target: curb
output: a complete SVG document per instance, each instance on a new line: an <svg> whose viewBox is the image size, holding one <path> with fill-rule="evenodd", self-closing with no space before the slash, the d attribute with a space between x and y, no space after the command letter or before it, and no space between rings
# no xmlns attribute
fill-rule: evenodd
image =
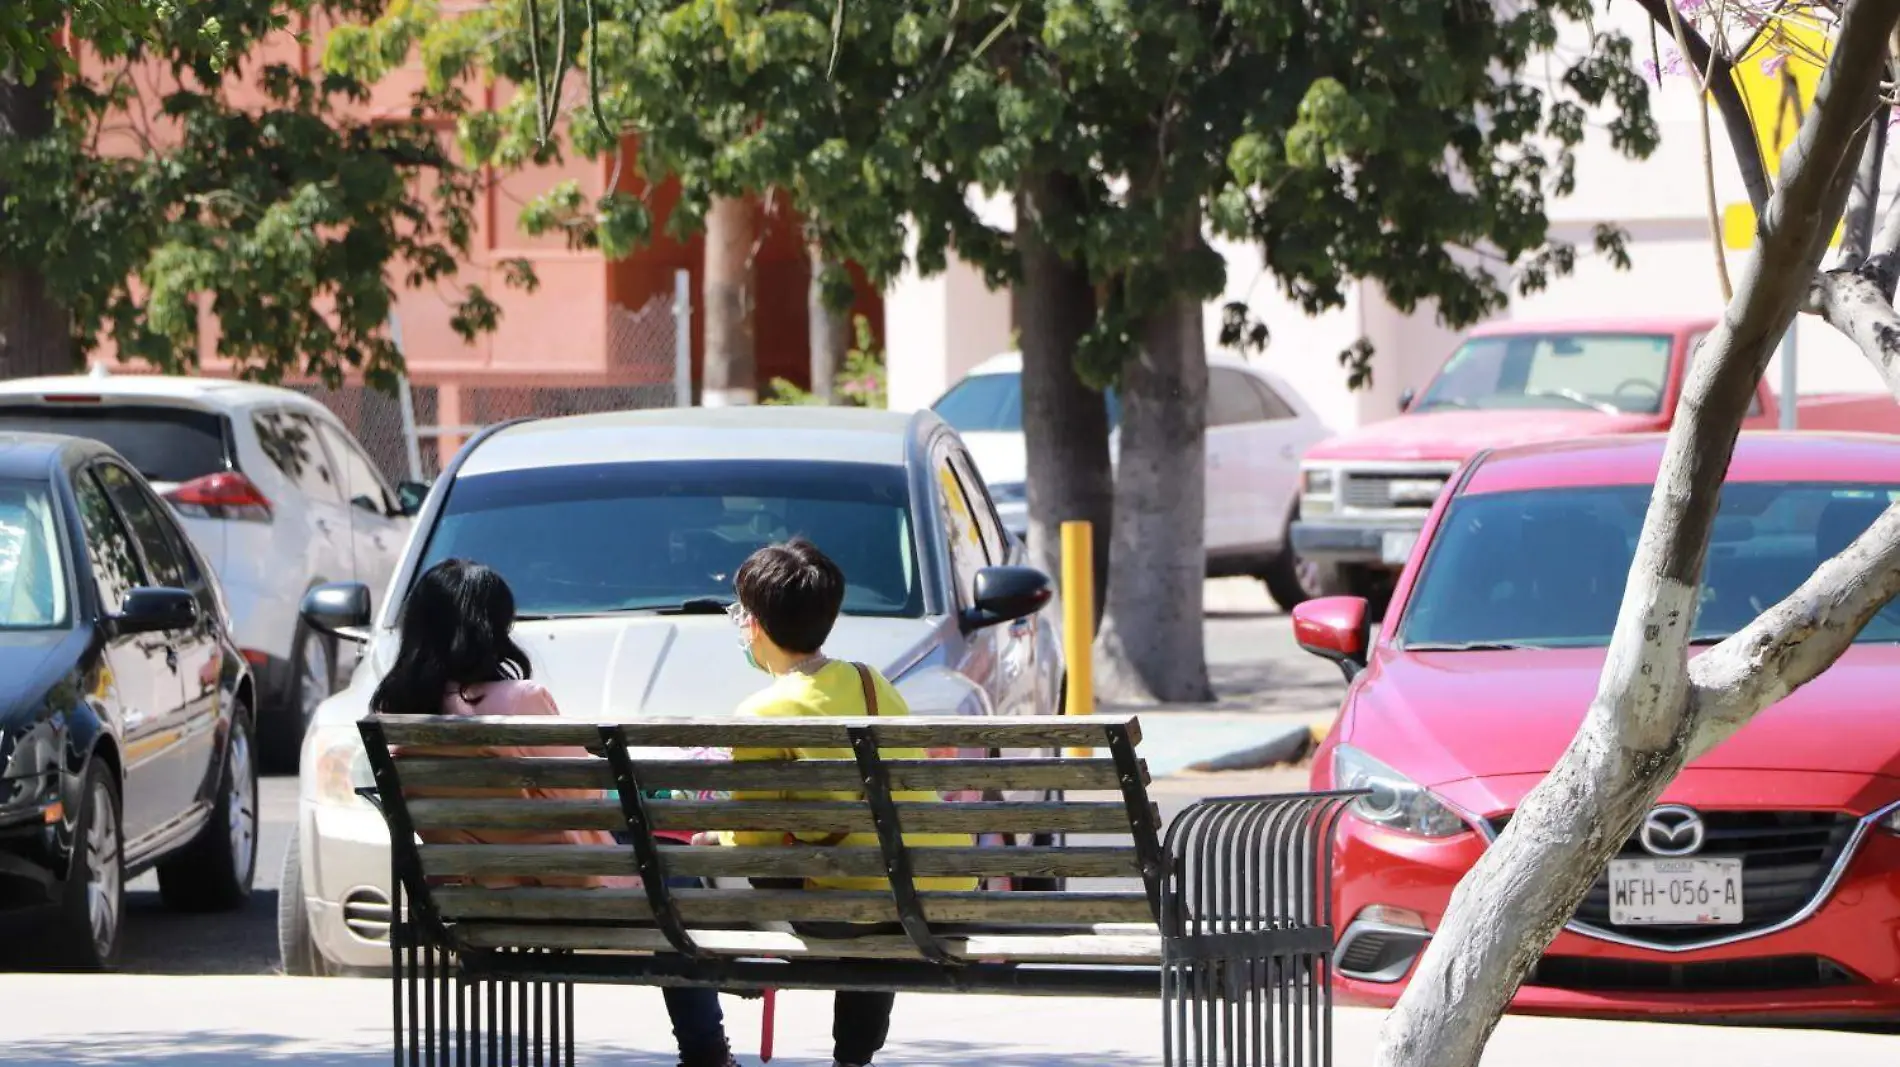
<svg viewBox="0 0 1900 1067"><path fill-rule="evenodd" d="M1304 730L1296 728L1262 744L1224 754L1190 764L1183 770L1193 773L1222 773L1297 766L1311 757L1330 731L1331 721L1309 724Z"/></svg>

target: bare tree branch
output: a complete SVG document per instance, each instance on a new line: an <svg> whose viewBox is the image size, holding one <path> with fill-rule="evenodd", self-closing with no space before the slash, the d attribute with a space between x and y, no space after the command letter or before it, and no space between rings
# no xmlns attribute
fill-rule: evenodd
<svg viewBox="0 0 1900 1067"><path fill-rule="evenodd" d="M1682 49L1686 61L1698 70L1708 72L1708 91L1719 111L1750 201L1759 218L1771 195L1772 187L1768 178L1761 148L1746 104L1734 80L1732 59L1714 50L1693 26L1685 24ZM1655 24L1665 29L1672 28L1673 0L1636 0Z"/></svg>
<svg viewBox="0 0 1900 1067"><path fill-rule="evenodd" d="M1724 304L1733 298L1733 286L1728 267L1723 237L1721 210L1716 191L1714 162L1708 110L1709 90L1717 55L1711 50L1705 65L1698 65L1691 73L1697 89L1697 111L1703 167L1706 218L1719 287ZM1676 4L1668 4L1672 33L1679 51L1685 54L1689 51L1686 35L1687 25Z"/></svg>
<svg viewBox="0 0 1900 1067"><path fill-rule="evenodd" d="M1842 242L1835 269L1853 270L1859 268L1872 253L1880 186L1888 143L1888 122L1892 108L1883 104L1876 111L1845 213Z"/></svg>

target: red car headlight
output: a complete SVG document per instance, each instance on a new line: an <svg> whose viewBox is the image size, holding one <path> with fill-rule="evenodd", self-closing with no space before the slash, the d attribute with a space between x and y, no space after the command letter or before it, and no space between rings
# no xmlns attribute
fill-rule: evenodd
<svg viewBox="0 0 1900 1067"><path fill-rule="evenodd" d="M1900 802L1890 806L1876 816L1876 822L1879 827L1891 833L1900 834Z"/></svg>
<svg viewBox="0 0 1900 1067"><path fill-rule="evenodd" d="M1334 777L1337 788L1350 791L1365 790L1367 795L1354 801L1350 809L1359 818L1382 827L1427 838L1443 838L1466 832L1472 829L1459 815L1424 788L1395 770L1352 746L1341 744L1334 750Z"/></svg>

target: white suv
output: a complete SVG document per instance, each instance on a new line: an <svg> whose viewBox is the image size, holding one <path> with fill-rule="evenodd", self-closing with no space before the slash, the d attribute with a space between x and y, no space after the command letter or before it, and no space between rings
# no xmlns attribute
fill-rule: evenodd
<svg viewBox="0 0 1900 1067"><path fill-rule="evenodd" d="M1300 460L1307 448L1330 435L1328 428L1286 382L1261 368L1229 356L1210 353L1207 415L1205 539L1209 577L1253 576L1263 580L1275 601L1286 610L1324 591L1324 576L1315 565L1294 555L1289 530L1297 516ZM1004 522L1016 535L1026 537L1028 520L1020 353L1007 353L980 364L935 402L933 410L961 434L993 493ZM1107 396L1112 450L1119 443L1119 404L1112 389Z"/></svg>
<svg viewBox="0 0 1900 1067"><path fill-rule="evenodd" d="M234 635L260 684L259 741L268 767L294 769L303 733L316 706L333 691L340 676L335 640L309 631L297 614L305 591L328 581L359 581L380 595L393 574L426 486L391 488L344 425L323 405L290 390L226 380L140 375L94 375L0 381L0 428L63 434L102 441L123 455L174 508L192 539L218 574L229 600Z"/></svg>

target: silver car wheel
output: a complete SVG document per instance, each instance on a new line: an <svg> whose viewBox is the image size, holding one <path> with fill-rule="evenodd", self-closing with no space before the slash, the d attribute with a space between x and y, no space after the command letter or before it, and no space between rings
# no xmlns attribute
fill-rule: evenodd
<svg viewBox="0 0 1900 1067"><path fill-rule="evenodd" d="M105 958L115 941L122 903L122 874L117 817L109 787L102 780L93 784L88 802L91 810L85 845L89 878L87 886L88 911L94 943L100 956Z"/></svg>
<svg viewBox="0 0 1900 1067"><path fill-rule="evenodd" d="M257 838L257 800L248 732L242 729L233 730L226 772L231 778L227 805L228 829L233 869L241 874L252 870Z"/></svg>

